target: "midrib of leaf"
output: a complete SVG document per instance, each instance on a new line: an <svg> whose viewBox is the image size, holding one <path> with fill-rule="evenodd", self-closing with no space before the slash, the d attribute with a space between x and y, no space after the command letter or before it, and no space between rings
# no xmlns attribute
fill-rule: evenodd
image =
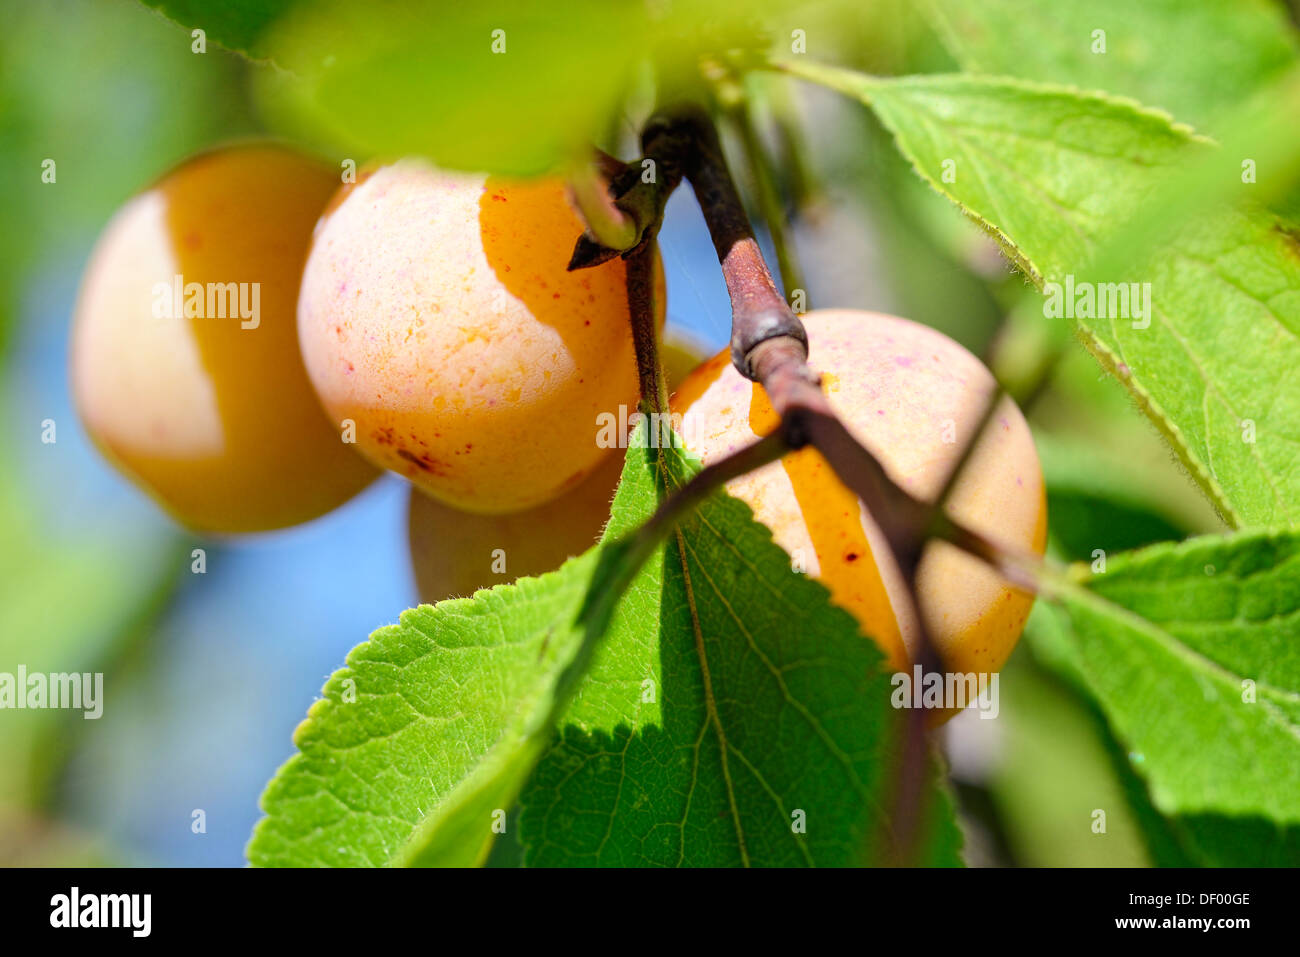
<svg viewBox="0 0 1300 957"><path fill-rule="evenodd" d="M278 771L262 800L267 816L257 823L248 852L253 863L290 864L362 863L403 866L482 864L495 837L488 825L493 809L510 807L542 753L551 744L555 718L567 704L625 591L621 588L594 589L607 542L541 578L527 578L461 599L405 612L399 625L381 629L348 656L348 667L334 674L294 737L301 750ZM615 533L642 521L651 505L640 460L630 454L609 525ZM379 768L391 771L408 778L407 764L441 773L397 793L380 794L365 774ZM445 681L461 682L480 674L509 698L485 700L441 688ZM479 716L445 739L411 730L414 724L435 727L465 718L467 710L452 710L456 701ZM475 652L472 674L455 664L460 652ZM357 682L355 702L348 703L341 694L349 677ZM432 657L436 662L413 681L409 671ZM436 756L427 751L431 743L449 750ZM363 747L368 752L350 760L350 753ZM595 610L583 601L597 594ZM348 800L358 790L366 800ZM421 705L428 696L435 711ZM410 735L400 747L394 739Z"/></svg>
<svg viewBox="0 0 1300 957"><path fill-rule="evenodd" d="M731 815L737 838L739 851L744 867L750 867L750 861L745 842L744 830L736 800L734 787L731 776L728 756L729 748L714 697L707 653L704 646L703 633L696 606L694 591L681 527L674 529L674 536L682 568L695 646L702 674L706 712L718 738L721 766Z"/></svg>
<svg viewBox="0 0 1300 957"><path fill-rule="evenodd" d="M771 674L781 689L783 697L808 724L817 736L848 774L863 801L872 802L871 795L853 770L851 761L808 707L790 693L788 685L780 671L753 641L753 636L745 626L741 617L735 613L731 604L708 575L707 570L701 561L700 568L718 600L727 610L736 627L744 636L751 651ZM714 531L715 536L721 538L720 534L710 526L706 518L701 517L701 525ZM748 564L744 556L732 548L739 560ZM743 757L738 750L737 756Z"/></svg>
<svg viewBox="0 0 1300 957"><path fill-rule="evenodd" d="M1112 601L1085 587L1058 583L1053 586L1059 593L1108 616L1121 620L1149 637L1165 651L1183 661L1189 669L1205 672L1217 680L1227 683L1239 683L1245 677L1195 650L1167 631L1162 625L1175 623L1171 621L1156 623L1123 606ZM1259 679L1250 679L1255 681L1257 688L1267 691L1271 697L1300 704L1300 695L1272 685ZM1300 730L1288 720L1286 724L1291 733L1300 739ZM1081 655L1080 664L1086 671L1088 664ZM1162 587L1159 583L1153 582L1151 587Z"/></svg>
<svg viewBox="0 0 1300 957"><path fill-rule="evenodd" d="M708 720L697 740L694 767L698 770L698 750L702 743L708 726L712 726L717 737L721 767L731 816L743 865L747 869L751 864L745 841L744 829L736 799L728 755L731 750L716 704L708 658L704 643L702 627L696 605L695 591L687 557L687 547L680 526L674 528L672 534L681 565L695 648L701 671L706 712ZM680 488L680 483L668 467L661 447L655 456L656 470L663 485L674 490ZM612 812L606 835L606 842L613 827L614 815ZM714 594L725 603L725 597L714 587ZM685 848L683 819L682 855ZM626 776L620 776L620 795L622 783ZM689 814L689 793L686 811ZM693 774L692 791L695 782Z"/></svg>
<svg viewBox="0 0 1300 957"><path fill-rule="evenodd" d="M859 863L871 857L876 841L888 842L879 810L885 799L868 788L886 789L895 754L896 714L888 706L888 682L876 673L881 656L848 613L835 607L822 587L789 571L789 560L742 504L718 492L681 523L663 559L664 581L657 641L607 643L564 720L552 751L545 755L522 796L521 835L531 866L644 862L720 865ZM960 863L950 803L939 788L926 819L934 834L925 846L926 861ZM669 492L694 468L685 456L661 449L656 473ZM641 703L636 685L645 676L655 679L661 697L651 707ZM744 701L746 677L760 675L761 711ZM805 834L790 825L793 809L803 807L818 825ZM575 815L572 801L603 788L600 804ZM784 637L786 619L800 622L799 633ZM833 708L834 725L822 722L823 708ZM809 773L809 758L831 774ZM748 605L764 595L762 611ZM852 837L831 826L852 827Z"/></svg>
<svg viewBox="0 0 1300 957"><path fill-rule="evenodd" d="M1161 595L1174 582L1186 585L1189 579L1175 564L1173 579L1160 574L1161 563L1194 548L1209 548L1219 543L1195 538L1189 542L1153 546L1117 558L1118 567L1074 581L1051 575L1046 582L1048 595L1064 604L1067 617L1072 617L1071 608L1084 609L1103 622L1114 622L1117 634L1147 642L1153 651L1144 653L1130 640L1105 642L1106 660L1094 661L1085 644L1098 641L1097 622L1082 628L1071 622L1072 667L1077 668L1091 692L1100 698L1119 739L1142 750L1141 706L1119 704L1123 694L1113 673L1108 678L1099 672L1151 667L1152 655L1165 657L1203 690L1213 687L1216 704L1212 714L1220 722L1214 733L1247 749L1262 726L1300 743L1300 694L1263 677L1246 675L1200 650L1213 645L1192 646L1177 633L1184 620L1158 613L1154 620L1134 609L1145 607L1140 595ZM1236 789L1237 813L1262 813L1259 803L1246 797L1252 792L1267 796L1264 813L1300 816L1294 800L1278 781L1273 767L1250 761L1231 769L1238 777L1211 785L1193 774L1191 785L1182 785L1180 759L1188 758L1163 746L1158 765L1151 754L1133 765L1138 774L1153 784L1159 784L1166 813L1215 813L1219 808L1204 804L1207 786L1221 800ZM1240 600L1251 595L1250 578L1265 576L1254 588L1254 594L1276 587L1267 578L1280 575L1277 564L1263 563L1248 572L1219 570L1212 587L1221 590L1230 579L1239 602L1231 620L1245 627L1271 625L1295 616L1300 608L1242 618ZM1222 538L1220 548L1241 549L1243 556L1276 533L1263 532ZM1248 722L1249 713L1238 706L1243 680L1249 678L1254 684L1262 723ZM1223 631L1225 618L1190 623ZM1090 584L1113 589L1119 582L1118 598L1095 592ZM1134 601L1133 609L1119 602L1127 596ZM1264 647L1249 646L1253 654L1265 653ZM1143 577L1146 566L1156 568ZM1159 734L1147 744L1161 741ZM1292 546L1291 561L1297 560Z"/></svg>
<svg viewBox="0 0 1300 957"><path fill-rule="evenodd" d="M705 681L708 713L718 735L722 761L732 813L745 866L750 866L744 843L743 828L735 800L727 756L730 751L760 783L783 814L788 813L779 796L766 782L759 771L740 750L729 743L714 700L705 647L695 606L693 579L690 575L687 554L689 548L679 528L675 533L687 587L697 651ZM854 770L851 761L808 707L791 694L783 675L755 643L741 616L737 615L726 596L709 575L704 562L697 559L696 564L719 604L724 607L736 628L744 637L750 650L774 678L785 700L804 720L849 776L860 799L884 813ZM804 835L791 832L796 844L809 866L816 866ZM701 514L700 523L720 541L726 541L723 535ZM739 562L749 566L748 559L727 541L727 547Z"/></svg>
<svg viewBox="0 0 1300 957"><path fill-rule="evenodd" d="M1122 353L1118 357L1108 344L1091 329L1079 322L1076 327L1082 343L1104 369L1116 379L1152 423L1174 453L1181 465L1194 480L1229 526L1239 528L1244 524L1239 514L1229 501L1224 491L1207 467L1209 463L1202 463L1191 454L1190 445L1182 429L1168 416L1150 393L1131 375L1123 373L1119 365L1127 365ZM1115 342L1122 351L1122 343Z"/></svg>

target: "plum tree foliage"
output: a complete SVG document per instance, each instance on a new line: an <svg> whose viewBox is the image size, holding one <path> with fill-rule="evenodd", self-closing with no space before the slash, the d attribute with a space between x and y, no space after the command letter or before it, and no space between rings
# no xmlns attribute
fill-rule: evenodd
<svg viewBox="0 0 1300 957"><path fill-rule="evenodd" d="M263 65L260 98L272 123L364 167L355 183L284 147L250 143L195 157L128 202L103 232L83 279L71 345L76 406L95 444L184 525L220 533L282 528L337 507L384 469L408 480L407 544L422 605L354 650L294 734L299 751L268 786L248 859L257 864L483 863L507 818L529 863L769 864L960 863L958 825L919 714L890 699L890 681L923 662L935 677L998 674L1025 632L1036 669L1065 679L1139 819L1153 823L1152 858L1295 863L1300 812L1300 677L1287 648L1299 613L1300 393L1284 387L1300 356L1294 169L1300 44L1274 3L973 2L879 5L866 30L837 32L838 13L791 25L776 6L586 3L563 14L510 0L442 9L398 1L381 18L357 3L228 5L187 26ZM1034 401L1037 448L1024 416L976 355L926 324L846 307L798 313L827 291L804 279L794 242L832 224L828 205L857 191L876 197L879 243L911 312L977 337L961 298L974 291L989 325L1006 320L988 352L1003 384ZM714 246L731 305L731 349L710 359L667 346L670 411L653 361L667 298L656 242L671 195L688 183ZM1102 476L1096 442L1128 414L1176 464L1147 486L1140 466ZM801 84L845 94L875 122L835 128L849 145L809 157ZM1170 543L1175 534L1222 529L1208 521L1157 522L1161 495L1197 486L1232 533ZM1040 301L985 262L994 245L1036 290L1088 289L1078 308L1043 326ZM685 427L662 445L638 427L627 450L602 440L601 422L671 411ZM1070 331L1133 402L1095 408L1097 369L1079 376ZM818 242L817 273L856 266L859 251ZM146 0L181 21L194 18L189 3ZM727 163L732 151L748 161L742 197ZM1059 722L1012 722L1027 741ZM777 252L778 284L758 236Z"/></svg>

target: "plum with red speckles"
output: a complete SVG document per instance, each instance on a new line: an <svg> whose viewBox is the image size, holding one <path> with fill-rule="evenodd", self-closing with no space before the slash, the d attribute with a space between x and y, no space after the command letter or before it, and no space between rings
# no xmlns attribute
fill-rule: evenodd
<svg viewBox="0 0 1300 957"><path fill-rule="evenodd" d="M299 353L295 312L302 266L317 219L338 183L331 169L281 146L248 144L211 151L187 161L121 207L99 238L83 278L74 317L70 374L77 410L92 440L118 468L142 486L179 522L202 531L245 532L284 527L316 517L349 499L378 474L327 420L308 381Z"/></svg>
<svg viewBox="0 0 1300 957"><path fill-rule="evenodd" d="M373 461L401 474L446 505L489 515L536 507L575 488L600 465L607 451L598 444L598 416L636 405L638 388L625 287L625 264L619 258L591 269L567 272L568 256L583 227L558 179L521 182L439 171L420 161L407 160L375 169L341 192L319 224L305 271L299 306L299 335L305 365L323 404L335 419L356 421L358 448ZM664 303L662 271L657 261L660 318Z"/></svg>
<svg viewBox="0 0 1300 957"><path fill-rule="evenodd" d="M573 490L543 505L509 514L489 515L471 513L447 506L412 487L408 515L409 549L421 601L432 603L455 596L467 596L479 589L550 571L560 566L567 558L584 552L598 540L607 521L624 463L624 449L610 449L597 469ZM702 359L706 351L690 340L672 335L671 329L659 349L666 382L671 392Z"/></svg>
<svg viewBox="0 0 1300 957"><path fill-rule="evenodd" d="M933 329L900 318L857 310L820 310L803 316L810 343L809 364L822 374L827 399L856 438L875 455L892 479L916 498L933 501L970 439L997 384L983 364L963 347ZM747 503L799 566L826 584L834 602L850 611L885 653L890 669L905 668L914 653L917 622L901 575L875 521L814 448L809 447L726 484L729 492ZM1011 586L984 563L944 542L931 541L923 553L917 580L919 609L948 672L996 673L1018 641L1033 598ZM1046 538L1046 500L1040 466L1029 428L1013 402L1004 396L947 501L949 514L995 541L1041 555ZM725 351L700 367L682 384L673 401L674 410L690 417L686 440L705 465L771 431L778 422L762 387L739 376Z"/></svg>

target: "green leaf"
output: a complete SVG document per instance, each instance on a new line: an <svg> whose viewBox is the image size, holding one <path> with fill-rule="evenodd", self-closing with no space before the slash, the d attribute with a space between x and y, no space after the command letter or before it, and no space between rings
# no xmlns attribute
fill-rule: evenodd
<svg viewBox="0 0 1300 957"><path fill-rule="evenodd" d="M522 797L521 834L528 866L631 866L850 865L887 859L894 850L887 830L903 713L890 708L890 678L880 670L881 654L847 613L829 604L822 585L792 572L789 558L743 504L719 491L682 522L659 561L662 588L637 628L610 633L562 721L559 740L541 762ZM946 793L932 789L927 794L925 863L957 865L960 840ZM673 488L688 474L678 454L664 454L665 481Z"/></svg>
<svg viewBox="0 0 1300 957"><path fill-rule="evenodd" d="M1286 824L1300 823L1300 546L1300 533L1259 533L1207 537L1108 558L1107 571L1088 577L1085 588L1064 588L1060 595L1066 627L1054 642L1058 659L1098 701L1135 769L1148 784L1153 804L1165 815L1259 817Z"/></svg>
<svg viewBox="0 0 1300 957"><path fill-rule="evenodd" d="M1265 0L1091 0L1087 3L1062 3L1057 0L926 0L921 4L949 51L967 72L1003 75L1107 91L1167 110L1182 120L1200 124L1254 92L1297 59L1296 36L1279 5Z"/></svg>
<svg viewBox="0 0 1300 957"><path fill-rule="evenodd" d="M1108 97L1002 79L943 76L882 80L830 68L790 63L787 69L870 102L922 177L992 233L1007 253L1038 284L1074 282L1150 283L1150 317L1075 319L1089 349L1120 379L1226 519L1235 526L1300 523L1300 391L1278 388L1300 362L1300 250L1296 238L1263 209L1218 207L1197 216L1121 274L1094 275L1087 270L1106 240L1137 214L1166 181L1211 154L1209 146L1163 114ZM1224 157L1218 171L1241 186L1236 158Z"/></svg>
<svg viewBox="0 0 1300 957"><path fill-rule="evenodd" d="M265 39L272 25L300 0L226 0L218 5L206 0L142 0L146 5L154 8L175 22L187 28L198 28L203 30L207 38L230 50L258 59L266 58Z"/></svg>
<svg viewBox="0 0 1300 957"><path fill-rule="evenodd" d="M423 154L442 166L512 175L539 175L564 166L619 122L617 108L650 50L645 8L640 4L582 0L564 5L564 15L526 0L488 0L433 9L405 0L366 4L335 0L297 7L279 23L266 43L276 60L297 76L303 111L345 147L366 155Z"/></svg>
<svg viewBox="0 0 1300 957"><path fill-rule="evenodd" d="M135 3L77 4L51 1L43 4L6 4L0 46L0 168L10 171L0 193L7 228L0 232L0 348L5 347L21 299L32 277L50 273L50 256L81 249L121 203L181 159L219 138L246 132L245 120L233 109L229 90L237 79L236 64L223 57L194 57L185 38L169 23Z"/></svg>
<svg viewBox="0 0 1300 957"><path fill-rule="evenodd" d="M1177 541L1196 530L1176 508L1177 490L1168 486L1174 481L1187 482L1171 469L1159 472L1160 460L1153 462L1121 431L1119 422L1115 431L1127 440L1122 450L1103 447L1094 439L1065 438L1041 431L1034 436L1047 488L1049 533L1060 557L1067 560L1091 562L1096 549L1115 554L1163 541ZM1156 448L1167 459L1167 450Z"/></svg>
<svg viewBox="0 0 1300 957"><path fill-rule="evenodd" d="M1259 816L1241 816L1216 813L1167 813L1155 808L1147 784L1131 760L1132 754L1116 737L1103 712L1094 703L1100 732L1132 812L1137 816L1138 830L1156 867L1182 867L1297 866L1300 862L1300 825L1283 825ZM1077 647L1066 610L1042 601L1036 605L1024 635L1037 660L1059 673L1084 697L1090 697L1089 685L1078 664Z"/></svg>
<svg viewBox="0 0 1300 957"><path fill-rule="evenodd" d="M889 679L877 670L882 655L819 585L792 572L787 557L746 507L721 493L691 518L681 541L658 547L624 592L624 535L651 513L665 490L680 484L695 468L679 452L633 444L603 544L547 576L404 612L400 623L376 632L331 679L294 738L300 750L271 781L261 803L267 816L257 825L247 854L254 865L483 864L492 845L494 823L504 818L540 758L522 801L520 836L530 865L559 863L558 854L584 855L578 834L556 846L556 829L567 834L575 827L585 840L592 811L604 808L598 863L855 863L891 852L886 828L901 713L889 708ZM941 790L928 791L925 859L936 863L958 864L959 837L949 801ZM593 742L626 738L628 757L657 756L670 762L663 768L642 765L635 783L611 793ZM674 557L678 545L699 550L704 563L688 562L695 584L689 588ZM670 857L654 841L684 824ZM794 810L806 812L807 834L792 831ZM635 836L647 825L656 832L652 847ZM651 788L652 803L625 804ZM648 678L655 686L655 702L644 701ZM705 690L704 663L709 667L712 697ZM562 713L558 744L553 721Z"/></svg>
<svg viewBox="0 0 1300 957"><path fill-rule="evenodd" d="M600 584L602 545L549 574L404 612L398 624L380 629L348 655L347 666L333 675L293 737L300 751L283 766L265 790L261 805L267 816L258 823L248 848L249 861L258 866L475 865L485 862L496 831L537 760L550 742L555 714L585 667L584 651L608 624L612 634L635 627L644 597L658 590L654 565L643 571L611 624L599 617L578 620L589 592ZM657 496L646 450L634 450L628 457L607 536L617 534L653 511Z"/></svg>

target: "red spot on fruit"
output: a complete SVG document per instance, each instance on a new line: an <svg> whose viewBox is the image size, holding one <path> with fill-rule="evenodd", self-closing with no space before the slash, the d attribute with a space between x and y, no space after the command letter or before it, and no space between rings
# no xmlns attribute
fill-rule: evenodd
<svg viewBox="0 0 1300 957"><path fill-rule="evenodd" d="M426 473L443 477L447 472L444 464L427 455L416 455L405 449L397 449L397 455L417 468Z"/></svg>

